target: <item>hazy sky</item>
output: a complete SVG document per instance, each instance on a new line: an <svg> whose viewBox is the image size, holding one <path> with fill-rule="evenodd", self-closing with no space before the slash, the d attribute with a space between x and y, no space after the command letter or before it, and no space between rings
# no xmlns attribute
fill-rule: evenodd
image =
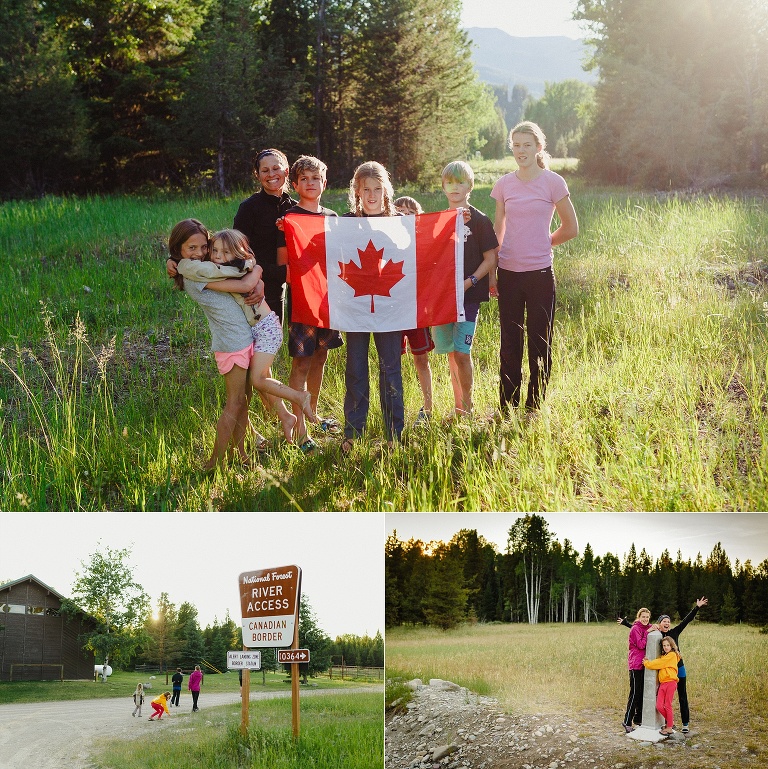
<svg viewBox="0 0 768 769"><path fill-rule="evenodd" d="M461 18L463 27L476 27L499 28L511 35L520 37L535 36L552 36L561 35L576 39L585 37L586 33L571 17L576 7L576 0L464 0Z"/></svg>
<svg viewBox="0 0 768 769"><path fill-rule="evenodd" d="M377 630L384 632L383 562L384 514L337 513L1 513L0 518L0 583L32 574L64 596L69 596L74 577L98 546L98 539L113 549L131 547L135 578L150 596L154 605L163 591L177 607L186 600L197 606L201 628L213 623L215 617L223 620L227 610L239 626L241 617L237 579L241 572L294 564L302 569L302 593L307 596L323 630L333 638L343 633L374 635Z"/></svg>
<svg viewBox="0 0 768 769"><path fill-rule="evenodd" d="M589 542L596 556L610 552L622 559L634 541L638 553L644 547L655 560L667 548L674 559L679 548L685 560L692 559L700 552L705 561L717 542L721 542L733 565L737 557L742 563L749 558L755 566L768 557L768 513L543 513L551 532L560 543L567 537L581 555ZM461 528L475 529L502 552L506 549L508 531L520 514L514 513L404 513L389 513L385 515L388 535L395 528L401 541L412 537L423 541L438 540L448 541Z"/></svg>

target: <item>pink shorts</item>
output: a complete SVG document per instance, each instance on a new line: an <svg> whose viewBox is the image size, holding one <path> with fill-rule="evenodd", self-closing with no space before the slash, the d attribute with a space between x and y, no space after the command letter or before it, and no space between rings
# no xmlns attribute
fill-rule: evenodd
<svg viewBox="0 0 768 769"><path fill-rule="evenodd" d="M215 352L215 358L220 375L224 375L230 372L235 365L239 366L247 371L254 353L253 344L237 352Z"/></svg>

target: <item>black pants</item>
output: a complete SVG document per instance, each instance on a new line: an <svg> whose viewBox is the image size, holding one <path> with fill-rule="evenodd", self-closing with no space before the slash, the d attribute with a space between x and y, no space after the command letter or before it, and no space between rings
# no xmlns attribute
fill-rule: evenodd
<svg viewBox="0 0 768 769"><path fill-rule="evenodd" d="M191 692L193 700L193 711L197 711L198 709L198 704L199 690L197 691L192 690Z"/></svg>
<svg viewBox="0 0 768 769"><path fill-rule="evenodd" d="M170 704L173 705L179 706L180 690L173 687L171 700Z"/></svg>
<svg viewBox="0 0 768 769"><path fill-rule="evenodd" d="M686 684L687 680L687 676L681 676L678 681L677 691L683 726L689 723L689 707L687 695L687 688Z"/></svg>
<svg viewBox="0 0 768 769"><path fill-rule="evenodd" d="M638 670L629 670L629 674L630 688L626 711L623 722L625 726L632 726L633 721L639 726L642 722L643 699L645 668Z"/></svg>
<svg viewBox="0 0 768 769"><path fill-rule="evenodd" d="M524 345L524 329L527 329L528 362L530 375L525 406L530 409L538 409L544 397L551 367L551 342L553 326L555 299L555 281L552 268L523 272L514 272L502 269L498 269L499 308L501 332L500 363L500 406L503 413L510 407L519 407L522 381L522 365Z"/></svg>

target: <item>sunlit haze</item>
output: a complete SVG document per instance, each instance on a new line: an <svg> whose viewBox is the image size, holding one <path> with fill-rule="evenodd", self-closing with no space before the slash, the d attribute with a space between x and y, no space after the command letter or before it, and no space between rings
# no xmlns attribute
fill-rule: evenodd
<svg viewBox="0 0 768 769"><path fill-rule="evenodd" d="M546 36L564 36L577 39L586 37L586 31L576 22L571 19L576 6L576 0L493 0L464 0L461 21L463 27L475 27L498 28L515 37Z"/></svg>

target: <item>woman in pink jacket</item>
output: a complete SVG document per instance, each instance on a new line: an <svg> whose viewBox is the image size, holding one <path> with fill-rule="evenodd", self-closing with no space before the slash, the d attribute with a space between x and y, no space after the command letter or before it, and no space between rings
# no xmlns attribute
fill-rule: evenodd
<svg viewBox="0 0 768 769"><path fill-rule="evenodd" d="M650 610L646 608L640 608L637 613L629 635L628 661L630 688L626 711L623 722L626 734L634 730L633 721L635 725L642 725L642 712L644 673L645 669L643 663L647 642L647 636L651 630L657 629L657 625L650 625Z"/></svg>
<svg viewBox="0 0 768 769"><path fill-rule="evenodd" d="M188 679L188 690L191 692L193 700L193 707L192 712L195 712L199 710L198 705L198 701L203 675L199 665L196 665L194 670L190 675Z"/></svg>

